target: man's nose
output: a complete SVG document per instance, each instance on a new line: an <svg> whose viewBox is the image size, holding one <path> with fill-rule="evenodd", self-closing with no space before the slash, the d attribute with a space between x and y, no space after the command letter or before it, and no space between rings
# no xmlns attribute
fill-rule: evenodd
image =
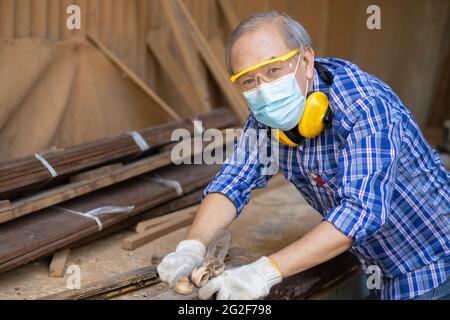
<svg viewBox="0 0 450 320"><path fill-rule="evenodd" d="M257 75L256 78L256 82L257 86L259 86L265 83L266 83L270 82L266 80L268 79L266 79L261 75Z"/></svg>

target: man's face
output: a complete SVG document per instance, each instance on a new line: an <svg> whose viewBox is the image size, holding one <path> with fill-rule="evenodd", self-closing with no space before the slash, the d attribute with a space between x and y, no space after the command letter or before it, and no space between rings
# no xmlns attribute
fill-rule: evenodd
<svg viewBox="0 0 450 320"><path fill-rule="evenodd" d="M234 44L231 51L231 60L233 72L237 73L245 69L258 63L282 56L292 51L286 44L283 37L273 25L265 24L255 31L244 33ZM306 79L309 79L312 83L313 71L314 53L311 49L301 50L300 55L295 55L291 60L294 72L297 59L301 59L298 70L296 75L297 81L303 93L305 93ZM258 85L264 84L264 79L257 77Z"/></svg>

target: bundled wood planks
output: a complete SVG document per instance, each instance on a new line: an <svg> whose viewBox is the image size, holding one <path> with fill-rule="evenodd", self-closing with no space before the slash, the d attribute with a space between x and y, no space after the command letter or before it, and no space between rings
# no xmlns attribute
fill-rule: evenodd
<svg viewBox="0 0 450 320"><path fill-rule="evenodd" d="M169 201L182 197L174 188L155 179L153 174L146 174L127 181L60 204L58 208L52 207L42 210L36 214L23 217L0 225L0 272L6 271L50 254L63 248L70 247L117 225L138 214ZM170 166L157 171L158 178L162 178L167 180L178 181L185 194L204 188L219 170L219 165L182 165L180 166ZM132 211L119 213L106 213L98 216L104 229L100 231L98 224L91 218L76 213L85 213L101 207L133 207Z"/></svg>
<svg viewBox="0 0 450 320"><path fill-rule="evenodd" d="M172 161L189 159L204 151L194 149L186 155L172 155L171 135L175 129L185 129L185 134L190 137L199 134L199 128L194 126L193 119L186 119L138 131L138 138L143 139L147 147L144 151L132 134L125 134L45 154L44 158L58 175L53 177L50 171L41 160L31 157L0 163L0 196L22 197L0 200L0 273L7 271L37 259L59 253L67 253L69 249L132 226L143 220L160 216L200 202L200 193L219 170L220 165L174 165ZM224 109L217 109L194 119L202 122L202 130L213 128L222 129L235 125L236 119L231 111ZM64 258L68 254L61 254L60 259L55 259L50 274L60 276L64 269ZM225 141L203 142L204 146L217 150L225 148L235 138L229 139L225 136ZM191 145L192 141L183 142Z"/></svg>
<svg viewBox="0 0 450 320"><path fill-rule="evenodd" d="M195 130L192 119L180 120L138 131L149 147L144 153L131 134L124 134L60 150L51 151L41 155L44 160L54 169L56 176L35 156L12 160L0 163L0 200L9 200L38 189L45 185L57 182L72 175L97 167L121 161L129 160L156 151L161 147L170 143L172 132L176 129L182 128L188 130L191 135L195 133ZM203 129L214 128L224 128L233 125L236 120L234 115L228 109L216 109L195 119L202 121Z"/></svg>
<svg viewBox="0 0 450 320"><path fill-rule="evenodd" d="M82 173L70 178L70 182L40 191L19 199L2 207L0 201L0 224L51 206L95 191L121 182L151 171L153 171L173 163L181 163L203 153L203 150L211 149L222 148L224 139L226 145L232 143L236 138L234 134L229 135L225 135L223 141L214 141L213 143L203 142L205 148L200 149L194 148L193 152L184 154L172 154L171 150L164 150L165 146L160 152L123 165L110 165L96 169L92 171ZM192 142L188 139L182 143L192 146Z"/></svg>

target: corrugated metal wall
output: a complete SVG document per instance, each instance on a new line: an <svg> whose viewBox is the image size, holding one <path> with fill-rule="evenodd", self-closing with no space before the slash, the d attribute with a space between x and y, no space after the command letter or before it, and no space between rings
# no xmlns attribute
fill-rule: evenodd
<svg viewBox="0 0 450 320"><path fill-rule="evenodd" d="M253 12L275 9L289 13L300 21L309 31L313 39L317 53L323 56L335 56L352 60L366 70L378 76L392 86L408 106L421 124L425 122L431 102L443 55L441 48L448 41L450 1L445 0L256 0L183 0L207 40L221 39L223 45L231 31L218 1L227 1L239 21ZM169 28L160 0L0 0L0 46L13 39L39 37L61 42L75 36L83 36L88 32L94 34L131 68L170 105L179 104L178 96L173 94L173 84L167 80L145 43L148 31ZM82 12L82 30L72 32L66 28L66 8L71 4L80 5ZM366 27L367 7L372 4L380 5L382 12L382 30L369 31ZM213 82L203 66L199 72L209 82ZM212 85L211 90L216 97L218 90ZM177 48L172 44L172 51L177 56ZM0 66L9 62L0 60Z"/></svg>

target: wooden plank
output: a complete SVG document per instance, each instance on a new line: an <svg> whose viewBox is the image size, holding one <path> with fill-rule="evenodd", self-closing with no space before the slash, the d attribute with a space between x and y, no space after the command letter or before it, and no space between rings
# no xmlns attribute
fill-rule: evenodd
<svg viewBox="0 0 450 320"><path fill-rule="evenodd" d="M47 35L47 0L42 0L38 1L34 0L31 4L32 5L31 16L31 36L46 37Z"/></svg>
<svg viewBox="0 0 450 320"><path fill-rule="evenodd" d="M110 50L103 44L93 35L88 33L87 36L90 41L95 45L115 64L133 81L163 110L172 118L176 120L181 120L181 117L169 106L141 79L124 63Z"/></svg>
<svg viewBox="0 0 450 320"><path fill-rule="evenodd" d="M69 256L70 252L70 249L64 249L59 251L54 254L49 268L49 276L59 278L63 277L65 272L67 260Z"/></svg>
<svg viewBox="0 0 450 320"><path fill-rule="evenodd" d="M24 37L28 37L30 34L31 26L30 21L31 23L31 4L30 0L16 0L16 15L15 20L16 24L16 28L15 36L20 38Z"/></svg>
<svg viewBox="0 0 450 320"><path fill-rule="evenodd" d="M61 3L60 0L48 0L47 4L48 8L47 29L48 36L51 40L55 40L56 41L60 39L60 7Z"/></svg>
<svg viewBox="0 0 450 320"><path fill-rule="evenodd" d="M92 170L75 175L70 178L70 182L74 183L82 181L87 181L92 180L98 178L102 176L111 174L124 166L120 163L116 163L118 164L114 164L105 166Z"/></svg>
<svg viewBox="0 0 450 320"><path fill-rule="evenodd" d="M216 37L214 37L209 41L209 45L220 63L222 68L226 73L227 71L226 65L225 50L225 46L222 42L220 38Z"/></svg>
<svg viewBox="0 0 450 320"><path fill-rule="evenodd" d="M160 30L156 31L152 31L148 33L147 41L147 45L157 60L160 66L171 82L184 99L189 107L186 111L192 114L198 112L201 101L193 90L192 82L191 82L183 71L183 66L177 63L167 44L166 36L168 36L164 30Z"/></svg>
<svg viewBox="0 0 450 320"><path fill-rule="evenodd" d="M129 250L134 250L162 236L189 225L193 223L194 217L193 215L187 217L183 216L172 219L161 223L155 226L149 228L145 231L134 235L124 239L121 244L122 249Z"/></svg>
<svg viewBox="0 0 450 320"><path fill-rule="evenodd" d="M95 191L132 178L151 171L161 168L170 164L174 161L182 162L204 151L199 150L187 155L172 155L170 151L145 158L123 166L110 174L87 181L83 181L62 186L38 193L30 197L15 202L11 205L2 207L0 205L0 223L6 222L51 206ZM213 143L210 147L215 148L222 147L220 143ZM227 143L232 143L232 140Z"/></svg>
<svg viewBox="0 0 450 320"><path fill-rule="evenodd" d="M11 204L9 200L3 200L1 201L0 202L0 210L9 210L11 208Z"/></svg>
<svg viewBox="0 0 450 320"><path fill-rule="evenodd" d="M38 300L71 300L94 299L108 299L129 292L133 291L159 283L160 281L157 275L156 267L152 265L144 268L113 276L103 280L83 286L81 289L73 289L50 295L41 298Z"/></svg>
<svg viewBox="0 0 450 320"><path fill-rule="evenodd" d="M163 216L186 207L191 206L200 202L202 191L203 193L203 188L194 191L188 194L170 201L144 212L131 217L112 226L104 229L101 231L84 238L72 244L71 247L76 247L107 236L119 231L132 228L142 221Z"/></svg>
<svg viewBox="0 0 450 320"><path fill-rule="evenodd" d="M177 49L181 55L183 67L187 70L187 74L193 86L194 91L197 95L201 104L198 107L198 112L203 112L210 110L211 100L205 82L200 73L201 69L200 63L196 52L189 39L189 35L183 27L178 18L173 5L170 1L162 1L161 3L166 17L173 33L177 47Z"/></svg>
<svg viewBox="0 0 450 320"><path fill-rule="evenodd" d="M213 53L206 40L203 36L186 8L182 2L178 0L166 0L177 8L180 15L180 20L183 21L186 28L190 33L199 53L203 58L210 71L229 103L241 123L244 122L248 115L248 107L242 95L231 82L227 73L222 68L220 63Z"/></svg>
<svg viewBox="0 0 450 320"><path fill-rule="evenodd" d="M195 214L199 207L199 205L195 205L188 208L183 209L163 216L161 217L151 219L139 222L134 230L138 233L142 233L146 231L150 228L159 225L168 221L175 221L175 219L182 218L187 218L195 215Z"/></svg>

